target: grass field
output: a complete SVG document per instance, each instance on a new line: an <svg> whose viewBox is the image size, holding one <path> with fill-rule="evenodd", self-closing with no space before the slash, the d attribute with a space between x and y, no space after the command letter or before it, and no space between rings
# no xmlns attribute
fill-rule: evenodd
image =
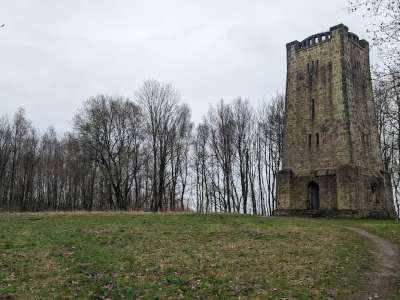
<svg viewBox="0 0 400 300"><path fill-rule="evenodd" d="M386 221L378 220L367 220L369 221L361 220L354 220L349 223L347 220L348 225L349 224L353 226L359 227L377 235L387 239L400 246L400 224L390 220L384 220ZM341 223L346 223L344 219Z"/></svg>
<svg viewBox="0 0 400 300"><path fill-rule="evenodd" d="M209 298L310 299L342 298L353 294L360 287L362 275L369 264L365 241L356 234L336 225L349 224L362 227L399 243L399 226L393 222L312 220L225 215L187 215L117 214L0 214L0 298L19 299L45 299L50 298L77 299L106 299L135 298L152 299Z"/></svg>

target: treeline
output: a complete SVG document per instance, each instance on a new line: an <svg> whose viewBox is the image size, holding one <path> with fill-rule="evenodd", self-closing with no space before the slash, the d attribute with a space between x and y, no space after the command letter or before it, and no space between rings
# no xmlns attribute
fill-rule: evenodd
<svg viewBox="0 0 400 300"><path fill-rule="evenodd" d="M188 178L188 159L183 159L188 155L192 133L192 126L189 108L184 104L179 104L179 94L169 85L163 85L153 80L145 83L137 93L135 101L116 96L96 96L86 101L73 120L73 130L60 138L52 128L40 135L26 118L23 110L19 110L12 121L4 117L0 120L0 208L7 210L21 210L25 211L54 210L132 209L149 210L184 209Z"/></svg>
<svg viewBox="0 0 400 300"><path fill-rule="evenodd" d="M275 190L277 173L281 166L282 137L284 114L284 96L278 95L269 104L263 103L255 110L250 106L249 102L239 98L228 104L221 100L216 108L212 108L198 127L195 135L193 155L193 160L195 172L196 208L197 212L217 212L222 211L226 212L247 213L268 215L272 214L276 204L276 197Z"/></svg>
<svg viewBox="0 0 400 300"><path fill-rule="evenodd" d="M180 103L179 94L172 86L149 80L138 91L133 100L117 96L100 95L86 100L74 118L72 130L60 137L52 127L41 134L26 117L23 109L19 110L11 121L5 116L0 119L0 209L11 211L82 210L135 210L162 211L193 210L201 213L214 212L227 212L271 215L276 205L276 175L281 167L282 136L285 107L284 95L279 95L253 108L248 101L238 98L228 104L222 100L214 107L210 107L209 111L197 127L192 124L189 106ZM374 82L375 106L385 171L391 174L396 210L400 213L400 72L395 69L375 70Z"/></svg>
<svg viewBox="0 0 400 300"><path fill-rule="evenodd" d="M281 131L283 116L283 97L279 96L268 105L263 104L254 112L248 102L238 99L231 104L220 103L216 108L212 108L202 123L194 129L189 106L181 103L178 92L170 85L148 80L136 93L134 99L115 96L98 95L86 101L73 119L73 128L62 136L58 135L54 129L50 128L41 134L26 117L23 109L19 110L11 120L4 116L0 119L0 209L12 211L78 210L148 210L152 211L179 210L216 211L270 214L274 206L275 175L280 166Z"/></svg>

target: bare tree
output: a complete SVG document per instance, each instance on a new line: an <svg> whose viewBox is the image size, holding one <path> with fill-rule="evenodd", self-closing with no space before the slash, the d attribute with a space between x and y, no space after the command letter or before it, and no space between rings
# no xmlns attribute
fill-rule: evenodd
<svg viewBox="0 0 400 300"><path fill-rule="evenodd" d="M9 183L7 179L7 174L12 152L12 136L11 127L7 118L4 117L0 119L0 191L1 207L9 208L8 204L6 201L8 198L8 191Z"/></svg>
<svg viewBox="0 0 400 300"><path fill-rule="evenodd" d="M400 79L396 73L387 73L384 71L375 71L374 82L375 110L377 121L380 140L380 144L382 152L382 160L385 170L390 176L389 182L391 182L393 189L393 194L395 209L397 213L398 217L400 217Z"/></svg>
<svg viewBox="0 0 400 300"><path fill-rule="evenodd" d="M399 69L400 61L400 0L349 0L351 12L356 12L360 11L364 17L368 19L370 23L367 30L372 34L373 41L373 45L377 47L384 63L383 68L387 67L393 70L394 67L397 71Z"/></svg>
<svg viewBox="0 0 400 300"><path fill-rule="evenodd" d="M250 152L252 127L253 113L248 101L243 101L240 97L234 101L233 106L233 122L235 126L235 145L237 153L238 158L241 193L242 205L243 213L247 215L247 209L249 193L250 168L251 162L250 160L251 156Z"/></svg>
<svg viewBox="0 0 400 300"><path fill-rule="evenodd" d="M235 127L231 105L226 105L222 99L215 110L210 110L208 116L208 120L210 131L210 147L212 150L214 156L222 171L223 179L223 187L222 198L224 211L230 212L234 212L238 209L237 200L237 193L235 193L236 186L235 188L233 177L233 165L235 154L234 139Z"/></svg>
<svg viewBox="0 0 400 300"><path fill-rule="evenodd" d="M74 125L77 135L82 147L87 152L87 156L97 163L103 175L107 179L113 190L115 198L111 197L110 201L114 208L125 209L128 207L130 194L133 182L133 177L132 166L135 162L140 150L138 139L140 134L141 114L139 107L125 98L117 97L111 97L101 95L90 99L86 102L82 111L75 116Z"/></svg>
<svg viewBox="0 0 400 300"><path fill-rule="evenodd" d="M148 139L151 146L152 154L152 177L151 210L157 211L168 208L163 206L166 194L166 181L168 161L169 157L171 140L174 135L176 112L177 114L177 104L179 100L179 96L176 90L170 85L166 84L162 84L156 81L146 81L137 94L138 102L142 108L144 115L145 128Z"/></svg>
<svg viewBox="0 0 400 300"><path fill-rule="evenodd" d="M192 136L191 138L193 125L191 122L190 108L185 104L177 107L175 119L171 132L170 149L170 197L169 195L170 203L170 210L176 210L176 196L178 195L180 199L178 199L180 203L180 209L184 211L184 197L187 185L188 169L188 152L190 148ZM179 183L180 193L178 190L178 185Z"/></svg>
<svg viewBox="0 0 400 300"><path fill-rule="evenodd" d="M272 214L275 207L276 197L276 175L281 167L281 157L284 104L284 96L278 95L269 103L262 103L256 115L249 103L238 98L231 105L221 101L216 108L212 106L205 121L198 126L194 145L193 166L196 185L196 208L198 212L208 212L212 209L216 211L248 213L249 203L250 201L252 214Z"/></svg>

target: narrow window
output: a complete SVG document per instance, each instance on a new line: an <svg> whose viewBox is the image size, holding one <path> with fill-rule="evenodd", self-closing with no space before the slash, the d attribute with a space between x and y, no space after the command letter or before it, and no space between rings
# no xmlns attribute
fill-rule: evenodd
<svg viewBox="0 0 400 300"><path fill-rule="evenodd" d="M377 185L376 183L371 183L371 192L373 195L376 191Z"/></svg>
<svg viewBox="0 0 400 300"><path fill-rule="evenodd" d="M319 147L319 133L316 133L316 147Z"/></svg>
<svg viewBox="0 0 400 300"><path fill-rule="evenodd" d="M364 152L365 152L366 148L365 135L363 132L361 137L362 141L362 144Z"/></svg>
<svg viewBox="0 0 400 300"><path fill-rule="evenodd" d="M315 99L311 99L311 119L314 120L315 118Z"/></svg>
<svg viewBox="0 0 400 300"><path fill-rule="evenodd" d="M310 133L308 136L308 143L310 149L312 145L312 137Z"/></svg>

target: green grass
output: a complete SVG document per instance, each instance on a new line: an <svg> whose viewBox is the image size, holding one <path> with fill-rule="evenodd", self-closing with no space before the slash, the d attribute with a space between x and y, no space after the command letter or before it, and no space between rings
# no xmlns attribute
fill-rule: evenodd
<svg viewBox="0 0 400 300"><path fill-rule="evenodd" d="M353 220L348 224L359 227L377 235L387 239L400 246L400 224L394 221L390 220L367 220L369 221Z"/></svg>
<svg viewBox="0 0 400 300"><path fill-rule="evenodd" d="M338 219L334 220L330 219L319 219L318 222L333 225L357 227L384 238L399 246L400 248L400 224L393 220L383 220L347 219ZM400 281L395 290L395 295L396 299L400 299Z"/></svg>
<svg viewBox="0 0 400 300"><path fill-rule="evenodd" d="M356 234L335 225L337 221L317 221L297 219L267 218L252 216L212 215L92 214L1 214L0 219L0 298L35 299L60 298L64 299L135 298L149 299L212 298L218 299L239 298L278 299L337 299L351 296L360 287L362 275L368 263L365 241ZM360 222L359 226L370 226L375 223Z"/></svg>

